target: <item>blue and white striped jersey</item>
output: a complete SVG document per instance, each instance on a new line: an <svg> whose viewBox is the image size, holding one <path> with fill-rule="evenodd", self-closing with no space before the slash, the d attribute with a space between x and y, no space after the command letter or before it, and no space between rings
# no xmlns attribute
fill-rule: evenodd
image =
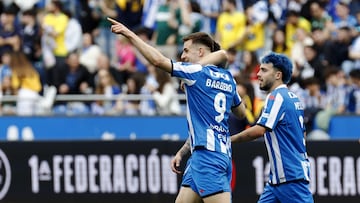
<svg viewBox="0 0 360 203"><path fill-rule="evenodd" d="M228 118L231 111L231 108L240 105L241 99L236 90L236 84L230 72L224 69L212 65L202 66L198 64L193 64L181 62L173 63L172 75L184 81L185 85L185 91L187 102L187 119L192 151L196 147L204 147L211 151L215 151L224 153L231 157L231 143L228 122Z"/></svg>
<svg viewBox="0 0 360 203"><path fill-rule="evenodd" d="M298 97L293 93L289 91L285 84L278 87L268 95L265 102L264 109L257 123L258 125L262 125L268 129L264 136L270 163L270 171L269 182L272 184L278 184L296 180L305 180L309 181L310 164L307 157L304 133L305 129L304 124L304 112L303 106Z"/></svg>

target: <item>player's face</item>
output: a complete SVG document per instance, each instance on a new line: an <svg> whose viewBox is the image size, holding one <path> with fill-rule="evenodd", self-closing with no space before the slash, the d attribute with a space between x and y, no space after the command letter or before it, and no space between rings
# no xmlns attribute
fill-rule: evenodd
<svg viewBox="0 0 360 203"><path fill-rule="evenodd" d="M198 62L200 58L199 57L199 49L196 45L192 44L192 40L188 40L184 42L184 44L183 51L181 55L181 61L186 62L196 63Z"/></svg>
<svg viewBox="0 0 360 203"><path fill-rule="evenodd" d="M269 64L261 64L259 72L257 74L259 82L259 85L260 89L268 92L272 90L275 82L280 76L281 72L273 67L272 63L267 63Z"/></svg>

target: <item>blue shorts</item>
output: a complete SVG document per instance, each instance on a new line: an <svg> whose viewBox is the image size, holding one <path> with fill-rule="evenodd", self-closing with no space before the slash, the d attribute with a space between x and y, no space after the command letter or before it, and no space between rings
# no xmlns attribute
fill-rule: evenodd
<svg viewBox="0 0 360 203"><path fill-rule="evenodd" d="M258 203L280 203L284 202L299 203L312 203L314 202L313 197L309 188L309 183L306 181L294 181L292 182L284 183L277 185L271 185L267 183L265 187L263 192L260 197Z"/></svg>
<svg viewBox="0 0 360 203"><path fill-rule="evenodd" d="M183 177L182 183L181 185L185 187L190 187L194 191L201 197L204 198L216 194L224 192L231 192L230 184L232 175L232 171L231 158L224 154L216 152L209 151L205 149L195 150L188 161Z"/></svg>

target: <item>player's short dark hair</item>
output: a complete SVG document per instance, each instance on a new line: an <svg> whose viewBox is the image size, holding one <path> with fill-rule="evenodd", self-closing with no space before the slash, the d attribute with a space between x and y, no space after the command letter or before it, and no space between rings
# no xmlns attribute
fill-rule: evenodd
<svg viewBox="0 0 360 203"><path fill-rule="evenodd" d="M209 48L211 52L217 51L221 49L220 45L216 42L213 39L210 35L204 32L196 32L188 35L183 38L183 42L185 42L189 40L192 40L192 43L195 44L200 44L205 46Z"/></svg>

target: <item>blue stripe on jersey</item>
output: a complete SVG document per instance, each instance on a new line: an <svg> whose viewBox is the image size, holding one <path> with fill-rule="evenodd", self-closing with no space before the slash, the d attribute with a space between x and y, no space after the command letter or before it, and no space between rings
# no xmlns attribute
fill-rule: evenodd
<svg viewBox="0 0 360 203"><path fill-rule="evenodd" d="M192 64L179 62L177 63L173 63L173 68L172 75L183 80L185 84L185 91L187 102L187 118L192 150L197 146L200 146L212 151L222 152L231 156L231 146L229 130L227 121L232 107L237 106L241 103L241 99L236 90L236 84L230 72L212 65L202 66L198 64Z"/></svg>
<svg viewBox="0 0 360 203"><path fill-rule="evenodd" d="M264 109L257 123L269 129L264 136L270 163L270 171L269 182L272 184L277 184L299 179L309 180L308 169L309 162L306 155L306 151L304 134L305 128L303 122L304 113L303 111L303 107L298 98L294 93L288 91L287 85L281 85L268 95L265 101Z"/></svg>

